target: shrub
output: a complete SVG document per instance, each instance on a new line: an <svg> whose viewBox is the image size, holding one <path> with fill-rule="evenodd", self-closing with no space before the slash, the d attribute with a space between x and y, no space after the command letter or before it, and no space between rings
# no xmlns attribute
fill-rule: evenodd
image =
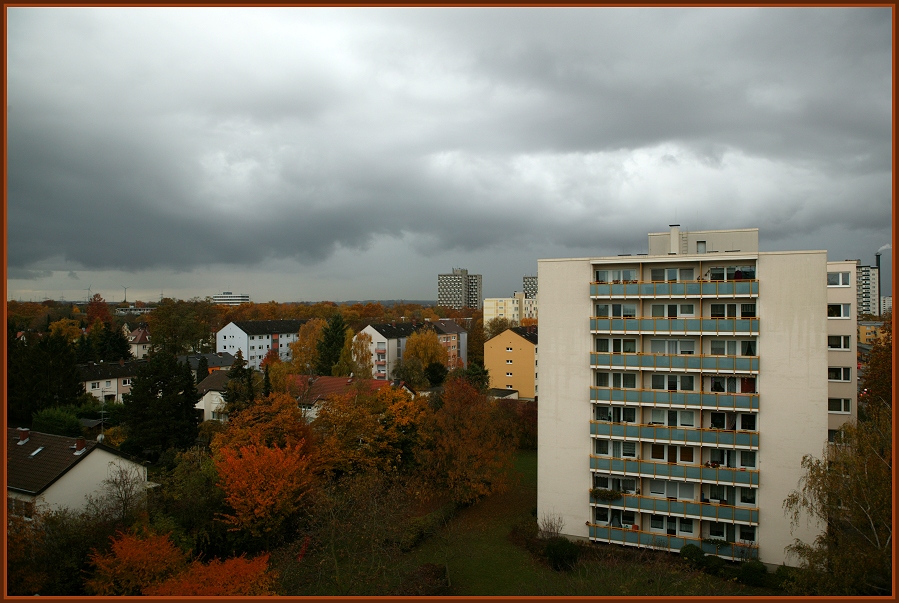
<svg viewBox="0 0 899 603"><path fill-rule="evenodd" d="M725 561L721 558L715 555L707 555L703 560L702 570L706 573L715 576L720 575L725 568Z"/></svg>
<svg viewBox="0 0 899 603"><path fill-rule="evenodd" d="M578 545L564 537L555 537L547 540L544 549L544 554L553 569L557 571L571 570L577 562L580 552Z"/></svg>
<svg viewBox="0 0 899 603"><path fill-rule="evenodd" d="M764 586L767 581L767 568L762 562L755 560L749 560L741 564L738 576L738 581L749 586Z"/></svg>
<svg viewBox="0 0 899 603"><path fill-rule="evenodd" d="M48 408L33 414L32 429L37 432L73 437L79 437L83 435L83 431L81 423L77 416L73 413L60 408Z"/></svg>
<svg viewBox="0 0 899 603"><path fill-rule="evenodd" d="M796 569L781 564L777 569L773 576L771 577L772 587L782 590L787 590L789 583L793 580Z"/></svg>
<svg viewBox="0 0 899 603"><path fill-rule="evenodd" d="M687 544L680 549L681 558L694 569L702 569L704 562L705 554L700 547L692 544Z"/></svg>

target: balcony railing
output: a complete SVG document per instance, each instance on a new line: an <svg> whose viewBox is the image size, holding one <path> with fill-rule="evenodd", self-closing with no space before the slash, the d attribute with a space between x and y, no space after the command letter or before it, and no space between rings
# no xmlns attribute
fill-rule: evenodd
<svg viewBox="0 0 899 603"><path fill-rule="evenodd" d="M698 428L661 426L657 425L646 425L630 423L612 423L591 421L591 435L620 438L626 440L636 440L646 442L661 442L703 446L730 447L749 449L759 449L759 432Z"/></svg>
<svg viewBox="0 0 899 603"><path fill-rule="evenodd" d="M759 407L759 394L753 393L690 392L646 389L628 389L597 387L591 387L590 396L591 401L604 402L618 402L628 405L649 405L688 409L700 409L758 411Z"/></svg>
<svg viewBox="0 0 899 603"><path fill-rule="evenodd" d="M708 297L712 298L725 297L757 297L759 290L759 280L744 280L740 281L697 281L675 282L638 282L616 283L590 283L590 294L592 298L601 299L619 297L647 298L664 297Z"/></svg>
<svg viewBox="0 0 899 603"><path fill-rule="evenodd" d="M759 318L637 318L590 318L590 331L599 334L614 333L631 334L722 335L758 335L759 329Z"/></svg>
<svg viewBox="0 0 899 603"><path fill-rule="evenodd" d="M618 500L610 502L597 501L591 497L591 504L601 506L652 514L692 518L717 522L731 522L758 525L759 519L759 509L752 507L740 507L710 502L679 500L646 496L634 494L624 494Z"/></svg>
<svg viewBox="0 0 899 603"><path fill-rule="evenodd" d="M701 465L687 465L636 459L630 459L590 456L590 469L610 473L638 477L646 477L660 479L678 479L719 484L741 486L759 486L759 470L750 469L721 467L705 467Z"/></svg>
<svg viewBox="0 0 899 603"><path fill-rule="evenodd" d="M618 368L631 369L676 370L715 372L737 372L755 374L759 373L759 356L693 355L678 355L643 353L622 353L590 352L591 368L610 369Z"/></svg>
<svg viewBox="0 0 899 603"><path fill-rule="evenodd" d="M706 553L738 561L758 558L758 545L754 544L732 543L717 546L706 542L698 538L668 535L663 532L653 532L589 524L589 539L596 541L651 548L676 552L687 544L693 544L700 547Z"/></svg>

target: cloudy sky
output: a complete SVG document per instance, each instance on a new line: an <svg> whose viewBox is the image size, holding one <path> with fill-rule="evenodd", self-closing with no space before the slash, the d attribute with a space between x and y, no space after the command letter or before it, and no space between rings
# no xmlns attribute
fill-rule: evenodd
<svg viewBox="0 0 899 603"><path fill-rule="evenodd" d="M891 13L889 9L583 8L469 9L8 8L8 299L86 299L88 288L112 301L168 297L204 297L224 290L249 293L254 300L436 299L436 275L460 266L483 275L485 297L510 296L540 258L596 256L646 252L648 232L664 231L675 221L687 230L759 227L762 250L827 249L830 260L856 258L873 265L875 252L892 242ZM892 248L883 250L884 272L891 270Z"/></svg>

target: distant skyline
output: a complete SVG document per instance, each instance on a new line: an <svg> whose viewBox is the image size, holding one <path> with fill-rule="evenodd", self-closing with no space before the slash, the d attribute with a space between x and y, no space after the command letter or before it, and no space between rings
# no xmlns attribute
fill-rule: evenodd
<svg viewBox="0 0 899 603"><path fill-rule="evenodd" d="M677 223L685 230L759 227L761 250L827 249L829 260L858 259L870 266L882 254L884 295L892 292L892 10L883 8L125 8L11 7L7 8L7 299L86 299L89 289L110 301L133 300L204 297L225 291L249 294L254 302L386 299L437 300L437 276L459 266L482 276L484 297L510 297L541 258L606 256L647 251L647 235Z"/></svg>

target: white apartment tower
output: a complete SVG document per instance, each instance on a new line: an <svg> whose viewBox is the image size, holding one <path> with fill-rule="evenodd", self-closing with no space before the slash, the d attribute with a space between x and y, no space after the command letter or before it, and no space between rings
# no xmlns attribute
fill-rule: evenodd
<svg viewBox="0 0 899 603"><path fill-rule="evenodd" d="M759 252L758 229L687 232L673 224L668 232L650 233L648 255L539 260L541 349L538 461L538 514L562 518L568 538L675 551L689 543L729 560L756 558L771 565L792 564L784 550L796 537L811 543L824 527L803 522L792 532L781 503L798 484L803 454L820 455L830 433L856 413L855 261L827 263L826 251Z"/></svg>
<svg viewBox="0 0 899 603"><path fill-rule="evenodd" d="M453 268L452 274L438 274L438 296L437 305L454 309L471 308L480 309L482 305L482 274L469 274L468 270Z"/></svg>
<svg viewBox="0 0 899 603"><path fill-rule="evenodd" d="M538 291L538 279L536 275L530 276L523 276L523 291L526 298L531 299L536 299Z"/></svg>

